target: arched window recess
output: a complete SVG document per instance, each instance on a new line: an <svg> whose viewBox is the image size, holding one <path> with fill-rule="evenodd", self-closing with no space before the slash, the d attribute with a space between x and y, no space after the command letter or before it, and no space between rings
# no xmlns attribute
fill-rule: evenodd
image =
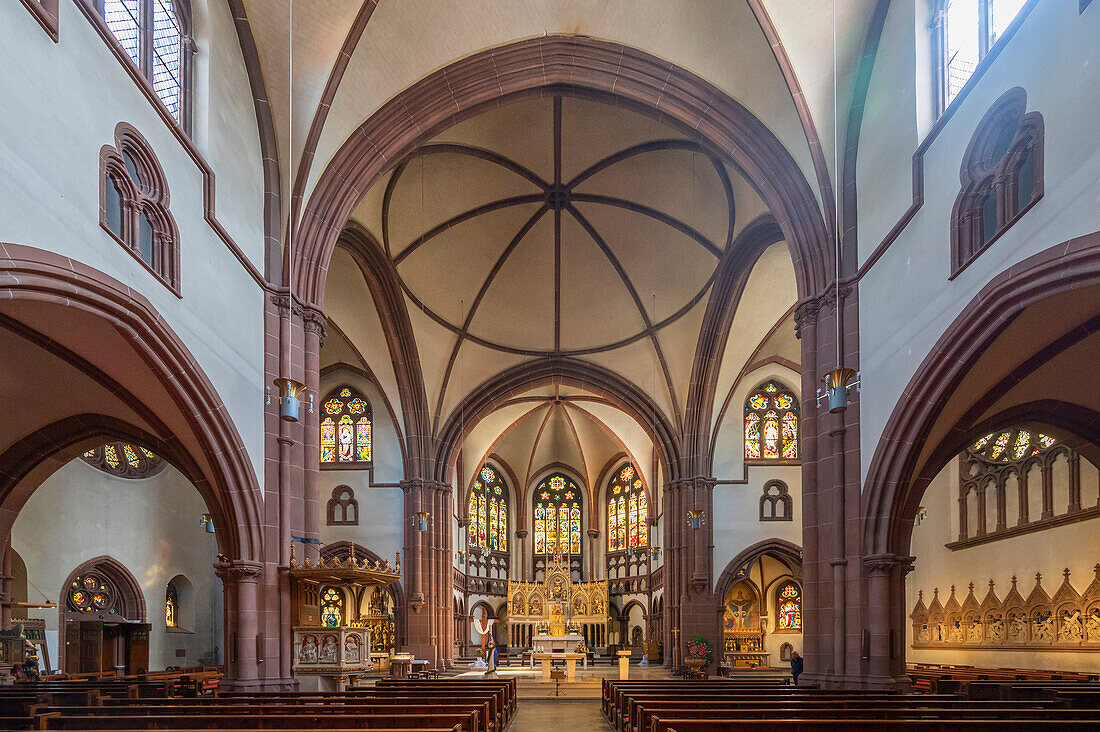
<svg viewBox="0 0 1100 732"><path fill-rule="evenodd" d="M795 463L799 458L799 403L792 390L774 380L770 380L749 394L746 400L744 421L745 461L751 463Z"/></svg>
<svg viewBox="0 0 1100 732"><path fill-rule="evenodd" d="M348 385L344 385L332 390L322 402L320 426L320 464L322 469L359 469L372 467L373 454L373 430L371 406L363 395Z"/></svg>

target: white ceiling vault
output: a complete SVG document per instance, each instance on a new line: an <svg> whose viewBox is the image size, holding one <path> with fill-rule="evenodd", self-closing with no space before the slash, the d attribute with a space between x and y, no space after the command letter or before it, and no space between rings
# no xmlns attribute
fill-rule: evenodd
<svg viewBox="0 0 1100 732"><path fill-rule="evenodd" d="M704 152L678 130L642 114L602 102L567 96L523 98L463 121L409 154L367 192L351 216L394 264L412 327L434 434L438 435L470 392L512 366L550 355L578 358L607 369L646 393L663 419L680 430L703 321L720 263L740 256L734 243L747 224L767 212L760 198L740 172ZM657 485L652 438L605 394L555 383L508 396L491 415L470 426L460 452L467 479L491 453L503 460L524 488L550 463L569 464L589 492L609 459L626 453L650 485ZM789 312L796 299L793 265L784 242L767 248L752 265L723 361L716 412L744 366L768 355L798 358ZM330 265L325 300L327 314L362 360L397 413L402 410L384 331L362 274L351 254L338 248Z"/></svg>

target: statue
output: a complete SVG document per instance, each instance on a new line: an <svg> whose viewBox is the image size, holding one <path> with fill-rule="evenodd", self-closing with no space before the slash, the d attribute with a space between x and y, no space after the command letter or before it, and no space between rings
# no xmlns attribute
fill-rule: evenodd
<svg viewBox="0 0 1100 732"><path fill-rule="evenodd" d="M332 635L324 635L321 648L319 655L319 662L324 663L336 663L337 649L337 643L336 636Z"/></svg>
<svg viewBox="0 0 1100 732"><path fill-rule="evenodd" d="M315 636L308 635L303 638L302 645L299 652L299 662L305 664L313 664L318 662L318 648Z"/></svg>
<svg viewBox="0 0 1100 732"><path fill-rule="evenodd" d="M345 652L345 662L358 662L361 660L360 651L360 642L358 636L354 635L350 635L345 638L344 648Z"/></svg>

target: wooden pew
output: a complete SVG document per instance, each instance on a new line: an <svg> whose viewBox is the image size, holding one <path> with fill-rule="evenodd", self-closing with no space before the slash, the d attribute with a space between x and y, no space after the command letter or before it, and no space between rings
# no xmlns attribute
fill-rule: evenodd
<svg viewBox="0 0 1100 732"><path fill-rule="evenodd" d="M408 714L259 714L255 713L237 714L192 715L182 716L153 714L139 715L99 715L92 717L50 717L45 728L52 730L171 730L188 729L282 729L286 730L377 729L434 727L472 732L478 728L477 711L466 714L432 714L428 713Z"/></svg>

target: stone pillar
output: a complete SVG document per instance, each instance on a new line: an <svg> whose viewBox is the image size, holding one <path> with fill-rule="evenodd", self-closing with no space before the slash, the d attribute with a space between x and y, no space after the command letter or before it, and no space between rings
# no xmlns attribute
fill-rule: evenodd
<svg viewBox="0 0 1100 732"><path fill-rule="evenodd" d="M401 481L401 486L405 494L405 584L408 597L407 647L418 658L427 660L436 667L445 656L441 643L449 642L447 627L451 613L451 549L445 542L449 540L452 507L450 486L419 478ZM420 531L415 514L422 511L430 513L432 517L426 530Z"/></svg>
<svg viewBox="0 0 1100 732"><path fill-rule="evenodd" d="M215 572L222 579L226 592L226 632L233 644L227 647L227 653L230 657L227 667L227 678L222 684L229 689L254 689L263 687L260 674L258 651L259 627L258 581L264 566L259 562L243 560L232 560L215 564Z"/></svg>
<svg viewBox="0 0 1100 732"><path fill-rule="evenodd" d="M12 626L12 617L11 608L7 603L14 600L12 570L12 552L9 535L3 546L2 572L0 572L0 604L0 625L0 630L10 630ZM59 644L64 642L64 637L59 637ZM64 636L64 629L59 629L60 635Z"/></svg>
<svg viewBox="0 0 1100 732"><path fill-rule="evenodd" d="M303 426L304 469L305 467L303 491L305 515L305 535L310 538L319 538L320 509L319 504L319 437L320 403L322 396L319 392L320 366L319 352L325 338L327 318L316 308L305 308L302 317L304 333L304 378L305 390L302 395L303 400L313 397L315 406L310 410L306 403L302 404L300 422Z"/></svg>
<svg viewBox="0 0 1100 732"><path fill-rule="evenodd" d="M670 598L670 588L677 603L670 621L670 643L666 648L667 665L676 670L681 665L685 643L700 635L713 646L715 660L719 659L721 642L719 615L720 602L713 592L713 496L714 478L695 477L673 481L666 487L672 511L666 510L666 532L675 545L675 555L671 564L666 553L666 600ZM688 528L686 516L688 510L702 510L706 517L699 529Z"/></svg>

